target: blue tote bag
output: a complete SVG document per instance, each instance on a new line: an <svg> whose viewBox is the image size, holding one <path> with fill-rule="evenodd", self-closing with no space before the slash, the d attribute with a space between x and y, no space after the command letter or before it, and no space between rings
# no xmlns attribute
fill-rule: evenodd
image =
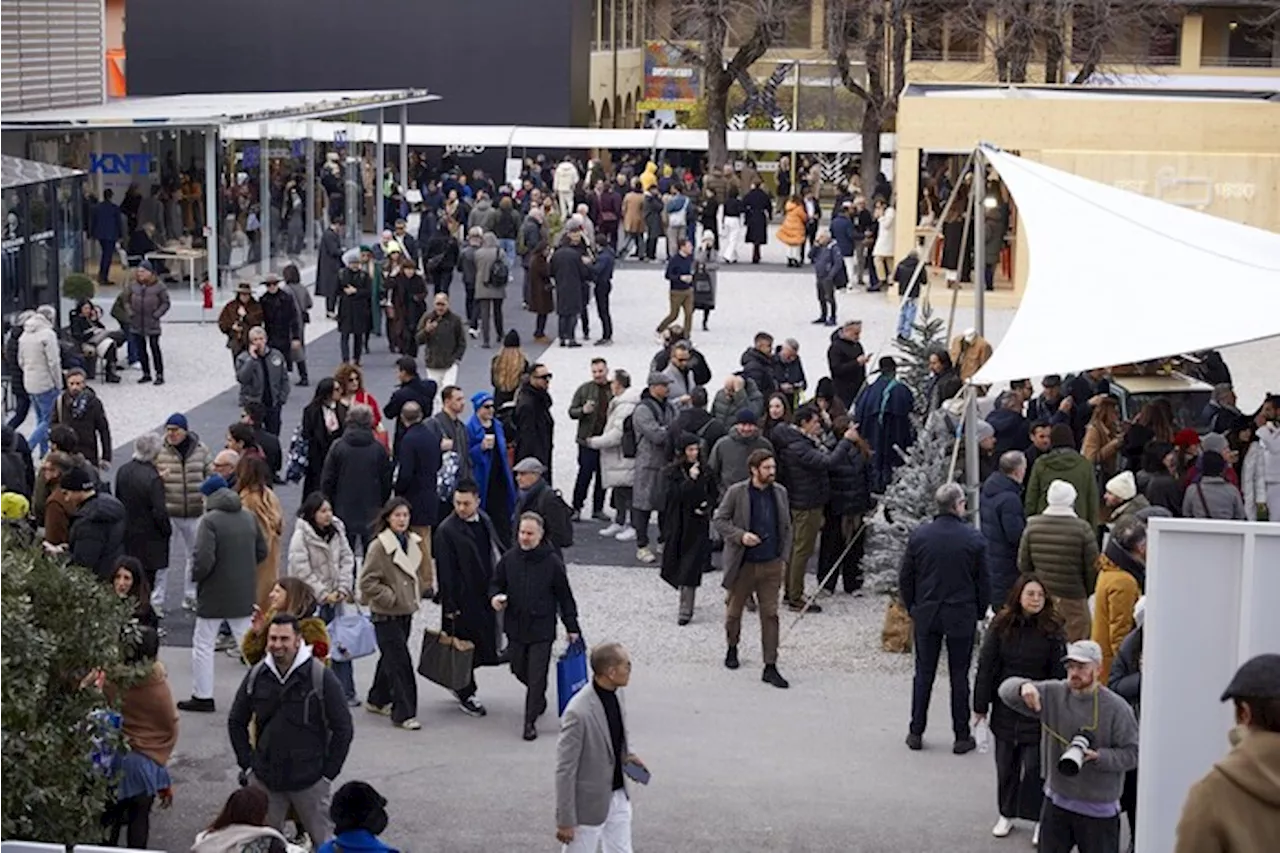
<svg viewBox="0 0 1280 853"><path fill-rule="evenodd" d="M330 659L335 662L347 662L374 654L378 649L374 627L369 618L356 607L343 604L335 608L334 618L327 626L330 643Z"/></svg>
<svg viewBox="0 0 1280 853"><path fill-rule="evenodd" d="M580 638L570 643L563 655L558 659L556 667L559 714L563 715L565 708L574 695L588 683L588 662L585 642Z"/></svg>

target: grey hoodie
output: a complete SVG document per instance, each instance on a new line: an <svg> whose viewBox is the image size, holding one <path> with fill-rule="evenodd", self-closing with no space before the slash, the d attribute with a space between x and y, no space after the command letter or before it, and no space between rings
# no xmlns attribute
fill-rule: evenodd
<svg viewBox="0 0 1280 853"><path fill-rule="evenodd" d="M191 567L192 578L197 584L197 615L202 618L227 619L247 617L252 614L256 598L257 565L267 557L268 546L255 517L243 508L239 495L228 488L221 488L205 498L205 512L199 522Z"/></svg>
<svg viewBox="0 0 1280 853"><path fill-rule="evenodd" d="M759 449L773 451L773 445L758 430L755 435L749 438L743 436L735 424L725 436L718 440L710 452L708 464L721 491L729 486L749 479L750 473L747 461L751 453Z"/></svg>
<svg viewBox="0 0 1280 853"><path fill-rule="evenodd" d="M1124 699L1099 683L1094 691L1078 694L1071 691L1066 681L1032 681L1026 678L1010 677L999 686L999 697L1009 708L1043 722L1041 745L1041 769L1048 769L1047 788L1060 797L1097 803L1118 803L1122 792L1125 772L1136 768L1138 761L1138 726L1131 707ZM1093 749L1098 752L1098 760L1086 762L1077 776L1065 776L1058 771L1057 764L1067 746L1049 730L1068 741L1083 728L1092 728L1097 721L1093 733ZM1040 693L1041 712L1037 713L1028 709L1019 692L1025 683L1033 683Z"/></svg>

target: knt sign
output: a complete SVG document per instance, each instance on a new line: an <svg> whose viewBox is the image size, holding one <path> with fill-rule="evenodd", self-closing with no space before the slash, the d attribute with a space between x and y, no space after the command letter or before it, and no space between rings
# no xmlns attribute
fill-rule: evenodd
<svg viewBox="0 0 1280 853"><path fill-rule="evenodd" d="M104 153L104 154L90 154L90 171L95 174L114 175L149 175L152 171L152 156L145 153L126 154Z"/></svg>

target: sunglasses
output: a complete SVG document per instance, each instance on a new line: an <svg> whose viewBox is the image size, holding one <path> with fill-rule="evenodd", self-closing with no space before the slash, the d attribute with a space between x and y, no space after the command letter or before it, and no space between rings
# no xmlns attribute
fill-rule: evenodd
<svg viewBox="0 0 1280 853"><path fill-rule="evenodd" d="M480 406L480 409L494 409L495 407L493 403L485 403Z"/></svg>
<svg viewBox="0 0 1280 853"><path fill-rule="evenodd" d="M531 377L534 379L542 379L549 380L553 378L553 375L550 373L546 373L538 375L536 374Z"/></svg>

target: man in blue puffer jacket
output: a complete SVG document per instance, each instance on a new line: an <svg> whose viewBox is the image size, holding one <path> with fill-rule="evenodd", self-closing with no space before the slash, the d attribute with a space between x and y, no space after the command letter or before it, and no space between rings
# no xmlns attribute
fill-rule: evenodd
<svg viewBox="0 0 1280 853"><path fill-rule="evenodd" d="M1025 524L1021 493L1021 487L1027 468L1025 455L1021 451L1013 450L1000 455L999 469L988 477L982 487L980 506L981 530L987 541L988 572L990 591L989 604L993 611L999 611L1018 576L1017 555Z"/></svg>

